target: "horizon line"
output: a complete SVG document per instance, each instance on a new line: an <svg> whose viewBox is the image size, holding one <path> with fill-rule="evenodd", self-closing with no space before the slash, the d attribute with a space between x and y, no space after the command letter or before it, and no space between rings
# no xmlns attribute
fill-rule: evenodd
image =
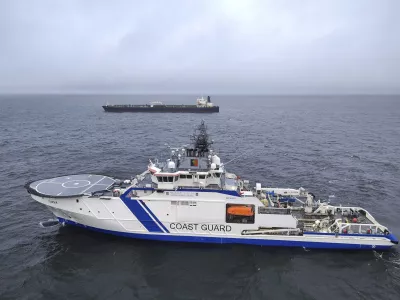
<svg viewBox="0 0 400 300"><path fill-rule="evenodd" d="M206 93L184 92L93 92L95 91L87 92L80 91L72 92L50 91L36 92L0 92L0 96L25 95L62 95L66 96L71 95L80 95L84 96L95 95L108 95L131 96L140 95L170 95L193 96L214 96L212 95L219 96L217 95L224 96L400 96L400 93L395 93L391 92L385 93L386 92L372 93L351 92L343 93L345 92L331 93L264 93L250 93L240 92L232 93L214 92Z"/></svg>

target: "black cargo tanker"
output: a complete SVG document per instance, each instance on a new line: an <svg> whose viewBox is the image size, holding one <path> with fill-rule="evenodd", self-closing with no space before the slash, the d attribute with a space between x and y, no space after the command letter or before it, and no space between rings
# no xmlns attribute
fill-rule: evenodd
<svg viewBox="0 0 400 300"><path fill-rule="evenodd" d="M120 104L114 105L110 105L108 104L101 107L107 112L147 112L164 113L168 112L175 113L219 113L219 106L215 106L211 103L210 96L208 96L207 100L202 97L197 99L196 105L167 105L160 102L153 102L149 104L141 105Z"/></svg>

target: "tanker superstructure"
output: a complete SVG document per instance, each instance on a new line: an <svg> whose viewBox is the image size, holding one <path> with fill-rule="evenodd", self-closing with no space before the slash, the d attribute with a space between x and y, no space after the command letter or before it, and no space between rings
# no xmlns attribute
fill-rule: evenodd
<svg viewBox="0 0 400 300"><path fill-rule="evenodd" d="M142 112L165 113L219 113L219 106L215 106L211 101L210 96L206 99L203 97L198 98L195 105L187 105L183 104L177 105L171 104L173 105L164 104L161 102L152 102L148 104L141 105L121 104L108 104L101 107L107 112Z"/></svg>

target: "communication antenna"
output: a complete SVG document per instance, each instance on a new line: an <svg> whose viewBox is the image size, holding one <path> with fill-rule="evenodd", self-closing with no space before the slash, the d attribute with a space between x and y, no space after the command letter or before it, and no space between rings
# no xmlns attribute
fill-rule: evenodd
<svg viewBox="0 0 400 300"><path fill-rule="evenodd" d="M207 128L205 124L204 120L202 120L201 123L196 129L194 133L191 137L191 139L193 142L194 149L198 149L199 151L206 152L208 151L213 142L212 139L210 142L209 136L207 132Z"/></svg>
<svg viewBox="0 0 400 300"><path fill-rule="evenodd" d="M221 164L224 166L225 166L230 163L238 159L243 156L249 152L253 150L254 149L250 149L248 150L236 157L232 159L226 163Z"/></svg>

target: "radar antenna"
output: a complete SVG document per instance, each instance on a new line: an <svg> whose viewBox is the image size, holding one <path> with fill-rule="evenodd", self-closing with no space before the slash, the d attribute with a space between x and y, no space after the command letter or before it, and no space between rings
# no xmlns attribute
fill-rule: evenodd
<svg viewBox="0 0 400 300"><path fill-rule="evenodd" d="M193 135L191 137L191 141L192 139L194 145L194 149L196 149L199 151L203 152L207 152L212 144L212 141L209 141L209 136L207 132L207 128L203 120L202 119L201 123L196 129Z"/></svg>

